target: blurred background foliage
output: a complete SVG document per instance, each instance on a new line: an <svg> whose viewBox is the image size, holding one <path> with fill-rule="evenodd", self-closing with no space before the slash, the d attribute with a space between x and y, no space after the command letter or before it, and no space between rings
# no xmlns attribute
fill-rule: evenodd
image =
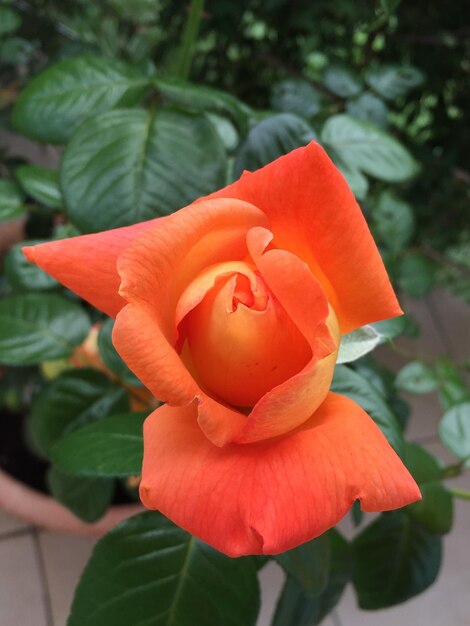
<svg viewBox="0 0 470 626"><path fill-rule="evenodd" d="M28 415L25 439L48 471L48 486L56 498L87 522L99 518L111 503L115 487L134 498L136 481L127 479L139 473L141 450L134 447L141 421L129 420L129 411L149 411L153 402L116 353L111 342L112 323L22 258L21 245L121 226L169 213L237 178L244 169L253 170L315 138L322 144L350 183L377 241L395 287L402 294L422 299L438 284L470 302L470 156L470 33L467 2L379 0L375 1L213 0L205 3L197 33L191 31L187 0L4 0L0 2L0 128L7 139L0 160L0 229L19 224L20 233L4 258L0 286L0 403L4 411ZM335 605L347 581L352 579L362 608L389 607L423 591L437 577L441 556L441 537L452 527L452 496L441 480L463 472L470 460L470 397L466 379L469 363L455 363L443 356L433 360L409 353L410 362L395 376L368 356L337 368L333 389L358 401L374 418L421 485L424 501L402 511L383 516L360 532L353 544L354 568L350 568L350 548L336 533L279 561L289 575L273 624L318 623ZM447 468L423 449L403 440L410 409L400 392L438 393L443 413L439 436L457 460ZM391 342L401 334L417 335L420 324L407 316L369 328L358 344ZM10 154L7 147L20 137L53 146L57 168ZM104 467L97 462L116 431L134 441L126 463L110 453ZM325 566L305 577L302 562L313 556ZM361 512L353 508L354 523L362 524ZM386 580L385 588L377 588L376 580ZM94 449L82 448L92 437ZM153 517L141 521L144 531ZM21 477L21 467L8 468Z"/></svg>

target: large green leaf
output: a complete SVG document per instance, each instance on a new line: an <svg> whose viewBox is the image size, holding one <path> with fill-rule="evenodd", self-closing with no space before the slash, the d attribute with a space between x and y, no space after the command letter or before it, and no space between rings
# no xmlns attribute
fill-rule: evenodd
<svg viewBox="0 0 470 626"><path fill-rule="evenodd" d="M232 95L226 92L205 86L197 85L180 80L155 78L154 82L158 90L167 98L172 101L182 105L187 109L191 109L199 111L213 111L222 114L228 115L240 128L243 132L247 127L249 118L253 113L250 107L245 104Z"/></svg>
<svg viewBox="0 0 470 626"><path fill-rule="evenodd" d="M421 85L424 81L424 76L420 70L411 66L394 66L393 65L369 69L366 73L365 78L367 83L371 87L380 95L388 100L392 100L405 95L408 91Z"/></svg>
<svg viewBox="0 0 470 626"><path fill-rule="evenodd" d="M330 150L330 155L338 168L346 179L346 180L352 191L357 199L361 200L366 198L369 187L369 182L365 175L358 169L345 162L342 158L332 150Z"/></svg>
<svg viewBox="0 0 470 626"><path fill-rule="evenodd" d="M113 413L125 412L129 409L126 390L118 387L102 373L91 369L77 369L65 371L44 388L34 400L30 417L29 426L32 439L39 451L46 456L50 454L52 447L61 437L75 429L101 419Z"/></svg>
<svg viewBox="0 0 470 626"><path fill-rule="evenodd" d="M295 580L301 587L304 593L308 595L316 595L322 592L327 583L330 567L330 543L327 535L323 535L315 539L274 557L284 570L286 574Z"/></svg>
<svg viewBox="0 0 470 626"><path fill-rule="evenodd" d="M277 82L273 87L271 97L271 105L276 111L291 113L308 118L312 117L320 111L321 107L321 94L307 81L300 79L291 78Z"/></svg>
<svg viewBox="0 0 470 626"><path fill-rule="evenodd" d="M59 188L59 179L58 172L41 166L33 165L22 165L16 169L16 176L22 188L31 198L44 205L51 208L60 208L63 203L60 189Z"/></svg>
<svg viewBox="0 0 470 626"><path fill-rule="evenodd" d="M121 523L98 543L78 585L67 626L157 626L254 626L259 608L259 593L255 567L251 559L231 559L189 535L156 512L146 512Z"/></svg>
<svg viewBox="0 0 470 626"><path fill-rule="evenodd" d="M28 262L22 251L23 246L30 246L42 243L42 240L28 240L11 247L5 258L4 269L6 277L9 283L15 290L22 291L29 290L36 291L52 289L58 287L59 283L52 277L41 269L36 265Z"/></svg>
<svg viewBox="0 0 470 626"><path fill-rule="evenodd" d="M413 235L414 229L414 216L411 208L409 204L400 199L388 190L380 194L377 203L373 208L372 215L372 225L374 233L380 238L390 251L396 253L406 246Z"/></svg>
<svg viewBox="0 0 470 626"><path fill-rule="evenodd" d="M380 428L393 448L401 455L403 452L403 437L399 423L397 419L388 406L384 396L365 378L345 365L340 365L335 368L335 372L331 389L333 391L346 396L357 402L374 420Z"/></svg>
<svg viewBox="0 0 470 626"><path fill-rule="evenodd" d="M344 161L352 167L357 168L369 175L379 179L391 182L398 182L403 181L415 175L418 170L418 165L409 152L393 137L383 130L367 122L355 119L345 114L331 116L326 122L321 133L321 140L329 147L334 149Z"/></svg>
<svg viewBox="0 0 470 626"><path fill-rule="evenodd" d="M289 113L281 113L262 120L251 128L245 141L238 153L235 163L234 171L236 178L245 170L254 171L294 149L305 145L315 138L315 133L309 124L304 120L296 115Z"/></svg>
<svg viewBox="0 0 470 626"><path fill-rule="evenodd" d="M112 333L114 325L114 319L108 318L103 324L99 332L98 339L98 348L102 359L108 369L121 379L125 383L132 386L142 386L142 384L136 376L131 372L114 347L112 340Z"/></svg>
<svg viewBox="0 0 470 626"><path fill-rule="evenodd" d="M419 252L411 252L402 258L397 269L398 276L397 281L399 287L408 294L414 297L422 297L429 293L434 285L435 273L435 268L432 262Z"/></svg>
<svg viewBox="0 0 470 626"><path fill-rule="evenodd" d="M11 220L24 215L25 209L23 206L23 195L17 185L13 181L7 180L0 180L0 222Z"/></svg>
<svg viewBox="0 0 470 626"><path fill-rule="evenodd" d="M422 494L422 500L408 506L407 510L414 517L431 533L444 534L451 530L453 519L453 501L450 493L442 482L442 469L439 461L423 448L414 443L407 443L405 454L406 465L419 486Z"/></svg>
<svg viewBox="0 0 470 626"><path fill-rule="evenodd" d="M442 440L446 447L458 457L463 460L467 460L467 464L470 468L470 402L464 402L448 409L444 414L439 425L439 433Z"/></svg>
<svg viewBox="0 0 470 626"><path fill-rule="evenodd" d="M149 84L149 78L140 71L118 60L94 56L80 56L65 60L51 66L35 77L22 92L14 107L12 117L13 124L18 131L36 140L51 143L66 143L80 123L87 117L118 107L127 107L135 105L142 97Z"/></svg>
<svg viewBox="0 0 470 626"><path fill-rule="evenodd" d="M429 533L424 527L405 511L397 511L383 514L356 537L353 543L354 566L353 571L353 580L360 608L371 610L389 607L401 603L422 592L435 581L439 571L442 553L442 541L438 535Z"/></svg>
<svg viewBox="0 0 470 626"><path fill-rule="evenodd" d="M227 163L226 154L218 134L211 122L204 115L165 110L149 112L139 109L111 111L92 118L83 123L66 148L61 169L61 181L68 214L75 225L86 233L130 224L170 213L213 191L225 183Z"/></svg>
<svg viewBox="0 0 470 626"><path fill-rule="evenodd" d="M71 355L72 350L84 340L89 330L90 320L82 307L58 295L29 293L22 295L11 296L0 300L0 363L10 365L30 365Z"/></svg>
<svg viewBox="0 0 470 626"><path fill-rule="evenodd" d="M88 478L73 476L64 473L52 466L49 471L47 477L48 486L54 498L59 502L68 508L78 517L82 520L89 523L95 522L103 516L112 501L114 490L114 480L105 478Z"/></svg>
<svg viewBox="0 0 470 626"><path fill-rule="evenodd" d="M351 575L351 553L350 546L340 533L333 529L327 533L331 552L331 561L326 586L321 593L313 597L306 594L294 578L288 577L277 605L275 614L271 626L317 626L330 612L338 602Z"/></svg>
<svg viewBox="0 0 470 626"><path fill-rule="evenodd" d="M142 469L143 447L143 437L142 428L146 414L131 413L131 414L114 415L90 424L63 436L53 448L51 454L52 461L63 471L71 474L84 476L121 477L140 474Z"/></svg>
<svg viewBox="0 0 470 626"><path fill-rule="evenodd" d="M346 105L346 110L349 115L357 119L372 123L380 127L387 127L388 107L380 98L369 92L364 92L357 97L348 101Z"/></svg>
<svg viewBox="0 0 470 626"><path fill-rule="evenodd" d="M6 35L16 31L20 26L22 21L20 15L14 10L6 6L1 5L0 8L0 36Z"/></svg>
<svg viewBox="0 0 470 626"><path fill-rule="evenodd" d="M342 364L355 361L375 349L382 341L381 335L370 325L366 325L342 336L337 360L337 364Z"/></svg>

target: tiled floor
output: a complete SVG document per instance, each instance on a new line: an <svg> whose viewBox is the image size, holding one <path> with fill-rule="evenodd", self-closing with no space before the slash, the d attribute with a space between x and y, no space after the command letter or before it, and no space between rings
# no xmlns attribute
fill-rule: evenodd
<svg viewBox="0 0 470 626"><path fill-rule="evenodd" d="M93 547L94 540L39 531L0 512L0 626L65 626L74 588ZM347 590L337 610L323 622L323 626L395 626L399 624L421 626L470 626L470 503L458 501L455 510L455 528L445 540L445 554L443 567L437 583L425 593L401 606L384 611L366 613L357 609L352 588ZM409 301L405 307L424 325L420 339L402 341L400 346L432 355L447 353L458 359L468 358L470 351L470 338L468 309L460 301L439 290L426 301ZM409 432L410 437L426 446L445 460L449 460L448 454L436 438L437 426L441 413L435 395L409 396L414 410ZM283 574L276 565L271 564L261 572L263 606L257 626L268 626L276 598L283 583ZM388 349L382 349L381 360L396 368L407 361ZM455 481L456 485L470 489L470 473ZM349 536L352 532L345 519L344 529Z"/></svg>

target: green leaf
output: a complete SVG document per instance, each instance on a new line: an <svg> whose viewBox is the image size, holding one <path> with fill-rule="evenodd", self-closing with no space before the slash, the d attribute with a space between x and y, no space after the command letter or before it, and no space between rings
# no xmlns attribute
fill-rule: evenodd
<svg viewBox="0 0 470 626"><path fill-rule="evenodd" d="M52 449L51 454L52 461L59 469L70 474L83 476L122 477L140 474L142 469L143 447L143 422L147 414L141 413L129 413L131 414L114 415L90 424L63 436Z"/></svg>
<svg viewBox="0 0 470 626"><path fill-rule="evenodd" d="M249 118L253 115L252 109L247 105L229 93L206 86L197 85L187 82L175 79L169 79L155 78L154 81L158 91L170 100L190 109L204 112L208 110L224 115L228 115L244 133L247 130Z"/></svg>
<svg viewBox="0 0 470 626"><path fill-rule="evenodd" d="M407 466L420 488L422 495L422 500L408 506L406 510L431 533L444 534L451 530L453 521L453 502L451 494L441 482L442 470L440 462L422 447L413 443L407 443L405 457Z"/></svg>
<svg viewBox="0 0 470 626"><path fill-rule="evenodd" d="M347 102L346 107L346 111L351 117L368 122L380 127L387 127L388 111L388 107L380 98L369 92L364 92L357 97Z"/></svg>
<svg viewBox="0 0 470 626"><path fill-rule="evenodd" d="M406 293L414 297L422 297L429 293L434 285L435 273L434 264L421 254L417 252L408 254L402 259L397 269L398 274L397 281L399 287Z"/></svg>
<svg viewBox="0 0 470 626"><path fill-rule="evenodd" d="M362 84L358 76L345 67L332 65L328 67L324 75L323 81L326 87L333 93L343 98L347 98L357 95L362 89Z"/></svg>
<svg viewBox="0 0 470 626"><path fill-rule="evenodd" d="M412 393L428 393L437 389L438 381L432 368L422 362L414 361L404 366L398 373L395 382L397 388Z"/></svg>
<svg viewBox="0 0 470 626"><path fill-rule="evenodd" d="M367 354L373 350L381 343L382 338L376 330L371 325L366 325L342 336L337 360L337 364L341 364L351 362L356 360Z"/></svg>
<svg viewBox="0 0 470 626"><path fill-rule="evenodd" d="M384 339L393 339L403 334L406 326L406 316L401 316L378 322L371 324Z"/></svg>
<svg viewBox="0 0 470 626"><path fill-rule="evenodd" d="M331 116L326 122L321 133L321 139L328 147L333 148L350 167L356 168L373 177L390 182L398 182L406 180L415 175L418 170L418 165L411 155L396 139L386 132L372 124L355 119L344 114Z"/></svg>
<svg viewBox="0 0 470 626"><path fill-rule="evenodd" d="M305 118L310 118L316 115L321 109L321 93L305 80L299 79L287 79L276 83L273 87L271 97L271 106L276 110L281 112L292 113Z"/></svg>
<svg viewBox="0 0 470 626"><path fill-rule="evenodd" d="M58 287L59 283L36 265L27 261L22 251L23 246L29 246L38 244L44 242L41 240L28 240L18 244L13 245L5 257L4 270L8 282L15 290L22 291L29 290L33 291L48 290Z"/></svg>
<svg viewBox="0 0 470 626"><path fill-rule="evenodd" d="M396 253L405 247L410 241L413 235L415 225L414 216L410 206L391 192L386 190L381 193L377 203L372 212L372 223L373 231L387 247L391 252Z"/></svg>
<svg viewBox="0 0 470 626"><path fill-rule="evenodd" d="M362 200L366 198L369 188L369 183L366 177L357 169L344 161L333 151L332 157L336 165L346 179L353 193L357 199Z"/></svg>
<svg viewBox="0 0 470 626"><path fill-rule="evenodd" d="M63 204L61 192L59 188L59 177L58 172L41 166L31 165L22 165L16 169L16 176L22 188L26 194L44 206L52 208L60 208Z"/></svg>
<svg viewBox="0 0 470 626"><path fill-rule="evenodd" d="M101 626L108 624L121 626L254 626L259 608L259 591L254 564L250 559L231 559L191 536L156 512L147 512L128 519L99 541L78 585L67 626Z"/></svg>
<svg viewBox="0 0 470 626"><path fill-rule="evenodd" d="M424 81L424 76L420 70L411 66L395 66L392 65L369 69L366 73L365 78L367 84L383 97L389 100L394 100L399 97L406 95L408 91L421 85Z"/></svg>
<svg viewBox="0 0 470 626"><path fill-rule="evenodd" d="M330 567L330 543L327 535L323 535L319 537L281 554L275 555L275 559L281 566L288 576L294 579L301 587L304 593L308 595L316 595L322 592L326 586Z"/></svg>
<svg viewBox="0 0 470 626"><path fill-rule="evenodd" d="M15 183L9 180L0 180L0 222L11 220L20 217L25 213L25 209L23 206L23 195Z"/></svg>
<svg viewBox="0 0 470 626"><path fill-rule="evenodd" d="M245 141L237 155L234 168L236 178L245 170L254 171L294 149L305 145L315 138L315 133L308 123L298 116L288 113L281 113L269 117L256 124L251 128Z"/></svg>
<svg viewBox="0 0 470 626"><path fill-rule="evenodd" d="M442 552L442 541L439 536L428 532L422 525L404 511L395 511L382 515L357 536L353 543L354 566L353 571L353 580L360 608L368 610L375 610L400 604L424 591L436 580L440 568Z"/></svg>
<svg viewBox="0 0 470 626"><path fill-rule="evenodd" d="M81 306L57 295L28 293L28 294L11 296L0 300L0 363L7 365L30 365L71 355L74 348L84 340L90 327L90 320Z"/></svg>
<svg viewBox="0 0 470 626"><path fill-rule="evenodd" d="M75 430L88 424L102 419L114 413L125 412L129 409L127 394L125 390L118 387L102 373L96 370L88 369L76 369L63 372L41 391L34 400L29 421L29 429L33 443L43 455L49 456L53 447L62 437Z"/></svg>
<svg viewBox="0 0 470 626"><path fill-rule="evenodd" d="M98 339L98 348L102 359L107 368L124 382L129 385L134 386L143 386L139 380L129 369L117 352L112 342L112 333L114 325L114 319L108 318L103 324L99 332Z"/></svg>
<svg viewBox="0 0 470 626"><path fill-rule="evenodd" d="M235 150L239 142L239 135L233 123L227 118L215 113L207 113L206 115L215 128L224 147L229 153Z"/></svg>
<svg viewBox="0 0 470 626"><path fill-rule="evenodd" d="M8 7L4 6L0 6L0 36L12 33L16 31L21 25L22 20L19 14L14 10Z"/></svg>
<svg viewBox="0 0 470 626"><path fill-rule="evenodd" d="M348 367L339 364L335 369L331 390L345 396L350 398L356 402L368 413L381 429L388 441L401 457L403 451L403 437L399 423L397 419L388 406L384 396L367 380L359 374Z"/></svg>
<svg viewBox="0 0 470 626"><path fill-rule="evenodd" d="M351 552L349 543L334 529L327 533L331 551L331 561L326 588L320 594L313 597L307 595L293 578L288 577L277 605L275 614L271 626L317 626L330 612L337 604L351 575Z"/></svg>
<svg viewBox="0 0 470 626"><path fill-rule="evenodd" d="M54 498L63 505L69 509L81 520L89 523L93 523L102 517L112 502L114 491L114 481L109 479L97 478L87 478L72 476L63 473L55 467L51 467L48 472L47 478L48 486Z"/></svg>
<svg viewBox="0 0 470 626"><path fill-rule="evenodd" d="M469 400L470 402L470 389L467 384L462 373L457 365L447 358L443 357L438 359L435 365L436 376L439 381L439 397L441 404L445 410Z"/></svg>
<svg viewBox="0 0 470 626"><path fill-rule="evenodd" d="M470 402L466 402L452 407L445 412L439 424L439 434L441 439L448 449L459 458L463 460L467 459L467 466L470 467Z"/></svg>
<svg viewBox="0 0 470 626"><path fill-rule="evenodd" d="M118 107L130 107L139 102L149 84L149 79L138 70L117 60L94 56L80 56L62 61L49 67L34 78L22 92L14 107L12 117L13 124L18 131L38 141L54 143L66 143L80 123L88 117Z"/></svg>
<svg viewBox="0 0 470 626"><path fill-rule="evenodd" d="M224 185L227 166L226 154L217 132L209 120L203 115L164 110L149 113L140 109L112 111L93 117L82 124L66 148L61 169L61 183L69 217L82 232L93 232L130 224L170 213Z"/></svg>

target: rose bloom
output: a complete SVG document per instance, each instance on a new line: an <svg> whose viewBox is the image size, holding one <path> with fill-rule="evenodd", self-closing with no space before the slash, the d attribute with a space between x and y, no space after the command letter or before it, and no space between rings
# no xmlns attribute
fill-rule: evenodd
<svg viewBox="0 0 470 626"><path fill-rule="evenodd" d="M147 418L144 428L144 457L140 495L146 507L158 510L183 528L230 556L280 553L318 536L337 523L358 498L364 511L382 511L402 507L420 498L419 488L372 419L354 401L329 391L342 334L369 323L402 314L379 254L360 209L344 178L320 146L313 142L252 173L245 173L237 182L168 216L127 227L26 248L26 257L100 310L116 318L112 340L124 361L154 395L165 403Z"/></svg>

